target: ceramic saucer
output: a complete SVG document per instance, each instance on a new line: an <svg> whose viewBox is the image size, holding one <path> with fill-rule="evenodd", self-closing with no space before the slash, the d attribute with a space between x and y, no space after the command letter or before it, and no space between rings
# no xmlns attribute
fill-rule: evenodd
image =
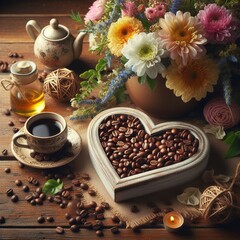
<svg viewBox="0 0 240 240"><path fill-rule="evenodd" d="M69 127L68 128L68 140L71 144L72 145L71 150L71 156L64 156L60 159L56 161L38 161L30 156L30 154L33 150L27 148L23 148L16 146L13 142L12 140L11 144L11 148L14 155L17 159L19 161L25 165L36 168L45 168L43 169L49 168L53 168L62 166L69 163L75 159L79 154L81 152L82 146L82 140L78 133L73 129ZM18 139L19 143L21 143L26 144L26 140L22 138ZM23 133L24 129L25 128L21 128L17 134Z"/></svg>

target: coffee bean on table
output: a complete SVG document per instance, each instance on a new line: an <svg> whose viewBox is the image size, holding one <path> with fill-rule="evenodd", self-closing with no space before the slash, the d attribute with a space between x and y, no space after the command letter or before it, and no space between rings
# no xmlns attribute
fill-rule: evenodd
<svg viewBox="0 0 240 240"><path fill-rule="evenodd" d="M15 181L15 185L18 186L22 186L22 181L18 179L16 180Z"/></svg>
<svg viewBox="0 0 240 240"><path fill-rule="evenodd" d="M4 169L5 174L6 173L10 173L11 171L12 170L8 167Z"/></svg>
<svg viewBox="0 0 240 240"><path fill-rule="evenodd" d="M79 226L75 224L73 225L71 225L70 230L73 232L79 232Z"/></svg>
<svg viewBox="0 0 240 240"><path fill-rule="evenodd" d="M4 216L0 216L0 224L1 224L5 223L5 219Z"/></svg>
<svg viewBox="0 0 240 240"><path fill-rule="evenodd" d="M81 183L80 186L83 190L88 190L89 187L88 184L84 183Z"/></svg>
<svg viewBox="0 0 240 240"><path fill-rule="evenodd" d="M81 173L80 177L86 180L90 180L90 177L88 173Z"/></svg>
<svg viewBox="0 0 240 240"><path fill-rule="evenodd" d="M89 195L92 196L96 196L96 191L92 189L89 189L88 192Z"/></svg>
<svg viewBox="0 0 240 240"><path fill-rule="evenodd" d="M11 201L16 203L16 201L17 203L19 199L17 195L15 194L11 196Z"/></svg>
<svg viewBox="0 0 240 240"><path fill-rule="evenodd" d="M6 192L7 196L11 196L15 193L14 192L12 188L9 188Z"/></svg>
<svg viewBox="0 0 240 240"><path fill-rule="evenodd" d="M132 206L131 207L131 212L135 213L139 212L139 208L135 205L134 205Z"/></svg>
<svg viewBox="0 0 240 240"><path fill-rule="evenodd" d="M109 203L105 202L101 202L101 206L105 209L107 210L111 208L110 207Z"/></svg>
<svg viewBox="0 0 240 240"><path fill-rule="evenodd" d="M9 109L5 109L4 113L6 116L10 116L11 115L11 111Z"/></svg>
<svg viewBox="0 0 240 240"><path fill-rule="evenodd" d="M114 223L119 223L120 221L119 217L115 215L114 214L111 218Z"/></svg>
<svg viewBox="0 0 240 240"><path fill-rule="evenodd" d="M29 186L25 185L22 187L22 188L24 192L29 192L30 188L29 190Z"/></svg>
<svg viewBox="0 0 240 240"><path fill-rule="evenodd" d="M48 216L46 219L47 221L52 223L53 221L54 223L54 218L52 216Z"/></svg>
<svg viewBox="0 0 240 240"><path fill-rule="evenodd" d="M9 121L8 123L8 127L9 126L11 127L15 125L13 121Z"/></svg>
<svg viewBox="0 0 240 240"><path fill-rule="evenodd" d="M55 232L58 234L64 234L65 231L63 230L65 229L59 226L57 228L56 226Z"/></svg>
<svg viewBox="0 0 240 240"><path fill-rule="evenodd" d="M102 230L97 230L96 233L96 235L100 237L104 236L104 234Z"/></svg>
<svg viewBox="0 0 240 240"><path fill-rule="evenodd" d="M113 234L118 234L120 232L118 227L115 226L110 229Z"/></svg>
<svg viewBox="0 0 240 240"><path fill-rule="evenodd" d="M41 216L37 218L38 223L42 224L43 223L45 222L45 218L42 216Z"/></svg>

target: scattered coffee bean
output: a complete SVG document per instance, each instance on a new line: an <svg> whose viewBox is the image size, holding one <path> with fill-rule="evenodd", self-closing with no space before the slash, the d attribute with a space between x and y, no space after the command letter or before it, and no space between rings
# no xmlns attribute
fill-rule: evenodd
<svg viewBox="0 0 240 240"><path fill-rule="evenodd" d="M8 150L7 149L3 149L2 151L2 155L6 156L7 154L8 156Z"/></svg>
<svg viewBox="0 0 240 240"><path fill-rule="evenodd" d="M69 213L65 213L65 217L68 221L69 220L71 219L71 215Z"/></svg>
<svg viewBox="0 0 240 240"><path fill-rule="evenodd" d="M24 185L22 188L24 192L29 192L29 190L30 190L28 185Z"/></svg>
<svg viewBox="0 0 240 240"><path fill-rule="evenodd" d="M65 229L59 226L57 228L56 226L55 232L58 234L64 234L65 231L63 230Z"/></svg>
<svg viewBox="0 0 240 240"><path fill-rule="evenodd" d="M118 234L120 232L118 227L115 226L110 229L113 234Z"/></svg>
<svg viewBox="0 0 240 240"><path fill-rule="evenodd" d="M80 186L83 190L88 190L89 187L88 184L84 183L81 183Z"/></svg>
<svg viewBox="0 0 240 240"><path fill-rule="evenodd" d="M93 228L92 227L92 223L90 222L86 222L84 223L84 227L85 227L89 229Z"/></svg>
<svg viewBox="0 0 240 240"><path fill-rule="evenodd" d="M19 199L17 195L15 194L11 196L11 201L15 203L18 202Z"/></svg>
<svg viewBox="0 0 240 240"><path fill-rule="evenodd" d="M77 233L75 232L79 232L79 226L75 224L73 225L71 225L70 229L71 231Z"/></svg>
<svg viewBox="0 0 240 240"><path fill-rule="evenodd" d="M18 186L22 186L22 181L18 179L16 180L15 181L15 185Z"/></svg>
<svg viewBox="0 0 240 240"><path fill-rule="evenodd" d="M37 218L38 223L42 224L43 223L45 222L45 218L42 216L41 216Z"/></svg>
<svg viewBox="0 0 240 240"><path fill-rule="evenodd" d="M4 224L5 223L5 219L4 216L0 216L0 224Z"/></svg>
<svg viewBox="0 0 240 240"><path fill-rule="evenodd" d="M70 218L68 221L70 225L72 225L76 224L76 219L74 218Z"/></svg>
<svg viewBox="0 0 240 240"><path fill-rule="evenodd" d="M66 177L71 180L72 180L76 177L75 176L73 173L69 173L69 175L68 173Z"/></svg>
<svg viewBox="0 0 240 240"><path fill-rule="evenodd" d="M4 113L6 116L10 116L11 114L11 113L10 109L6 109L4 112Z"/></svg>
<svg viewBox="0 0 240 240"><path fill-rule="evenodd" d="M13 121L9 121L8 124L10 127L14 126L15 125Z"/></svg>
<svg viewBox="0 0 240 240"><path fill-rule="evenodd" d="M126 222L122 220L118 223L118 226L122 228L126 228Z"/></svg>
<svg viewBox="0 0 240 240"><path fill-rule="evenodd" d="M119 223L120 221L119 217L115 215L114 214L111 218L114 223Z"/></svg>
<svg viewBox="0 0 240 240"><path fill-rule="evenodd" d="M105 202L101 202L101 206L105 209L107 210L111 208L110 207L109 203Z"/></svg>
<svg viewBox="0 0 240 240"><path fill-rule="evenodd" d="M13 130L13 133L17 133L19 130L20 129L15 127L11 130Z"/></svg>
<svg viewBox="0 0 240 240"><path fill-rule="evenodd" d="M35 203L38 205L42 205L43 204L43 200L40 198L35 198Z"/></svg>
<svg viewBox="0 0 240 240"><path fill-rule="evenodd" d="M80 186L80 181L77 179L73 179L72 182L73 185L76 186Z"/></svg>
<svg viewBox="0 0 240 240"><path fill-rule="evenodd" d="M54 222L54 218L52 216L48 216L46 219L47 221L51 223Z"/></svg>
<svg viewBox="0 0 240 240"><path fill-rule="evenodd" d="M8 167L4 169L5 174L6 173L10 173L11 171L12 170Z"/></svg>
<svg viewBox="0 0 240 240"><path fill-rule="evenodd" d="M34 199L33 198L30 202L31 205L35 206L36 204L36 200Z"/></svg>
<svg viewBox="0 0 240 240"><path fill-rule="evenodd" d="M6 192L7 196L13 196L14 192L12 188L9 188Z"/></svg>
<svg viewBox="0 0 240 240"><path fill-rule="evenodd" d="M132 229L133 232L136 233L140 233L140 231L141 231L139 226L134 226Z"/></svg>
<svg viewBox="0 0 240 240"><path fill-rule="evenodd" d="M135 205L134 205L132 206L131 207L131 212L135 213L139 212L139 208Z"/></svg>
<svg viewBox="0 0 240 240"><path fill-rule="evenodd" d="M96 235L100 237L104 236L104 234L102 230L97 230L96 233Z"/></svg>
<svg viewBox="0 0 240 240"><path fill-rule="evenodd" d="M33 200L34 196L33 198L32 194L28 194L30 195L25 196L25 200L28 202L32 202L30 201Z"/></svg>
<svg viewBox="0 0 240 240"><path fill-rule="evenodd" d="M92 196L96 196L96 191L92 189L89 189L88 192L89 195Z"/></svg>

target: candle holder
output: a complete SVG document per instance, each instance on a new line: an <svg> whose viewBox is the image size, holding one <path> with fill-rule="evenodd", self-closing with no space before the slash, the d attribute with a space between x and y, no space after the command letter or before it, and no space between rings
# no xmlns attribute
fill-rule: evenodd
<svg viewBox="0 0 240 240"><path fill-rule="evenodd" d="M170 232L176 232L180 230L183 226L184 222L184 220L183 216L179 213L175 211L173 211L164 215L163 219L163 223L166 230Z"/></svg>

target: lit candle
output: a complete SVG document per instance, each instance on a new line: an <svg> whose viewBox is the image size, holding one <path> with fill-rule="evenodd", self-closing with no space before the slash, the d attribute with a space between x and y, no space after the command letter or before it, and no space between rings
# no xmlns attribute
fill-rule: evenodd
<svg viewBox="0 0 240 240"><path fill-rule="evenodd" d="M175 211L173 211L164 215L163 220L164 226L166 230L170 232L174 232L180 230L184 223L184 219L182 215L179 213Z"/></svg>

